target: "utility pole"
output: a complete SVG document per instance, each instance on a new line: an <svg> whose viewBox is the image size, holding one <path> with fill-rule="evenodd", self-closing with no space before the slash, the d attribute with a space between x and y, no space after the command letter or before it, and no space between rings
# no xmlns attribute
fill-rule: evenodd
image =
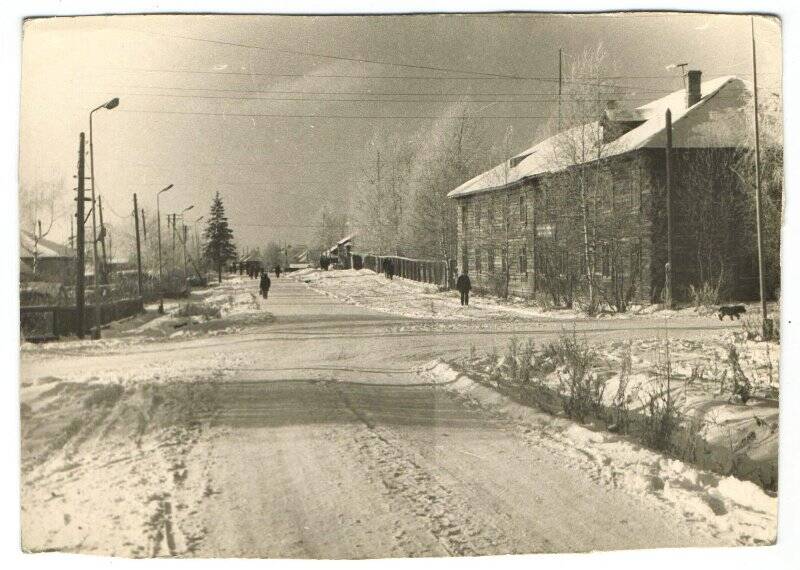
<svg viewBox="0 0 800 570"><path fill-rule="evenodd" d="M560 134L562 127L562 78L563 74L562 70L563 50L559 47L558 58L558 124L558 131Z"/></svg>
<svg viewBox="0 0 800 570"><path fill-rule="evenodd" d="M666 152L665 161L666 183L666 198L667 244L667 261L665 265L665 300L668 308L673 308L673 290L672 283L673 279L672 252L672 220L671 209L672 187L672 119L671 110L667 108L665 117L666 123Z"/></svg>
<svg viewBox="0 0 800 570"><path fill-rule="evenodd" d="M172 214L172 231L171 254L171 261L172 271L174 275L175 269L175 249L176 227L176 214Z"/></svg>
<svg viewBox="0 0 800 570"><path fill-rule="evenodd" d="M137 194L134 192L133 197L134 212L135 226L136 250L137 256L137 276L138 294L141 303L140 310L143 312L144 308L143 287L142 272L141 249L138 206L137 198Z"/></svg>
<svg viewBox="0 0 800 570"><path fill-rule="evenodd" d="M76 317L75 321L76 333L79 339L84 339L85 281L85 246L84 242L85 228L85 215L84 211L85 205L85 135L81 131L79 139L78 178L78 193L76 198L77 204L76 212L77 230L76 273Z"/></svg>
<svg viewBox="0 0 800 570"><path fill-rule="evenodd" d="M141 207L142 232L145 243L146 244L147 242L147 227L145 213L145 209Z"/></svg>
<svg viewBox="0 0 800 570"><path fill-rule="evenodd" d="M751 15L751 29L753 72L754 118L755 152L755 177L756 199L756 221L760 300L762 320L762 338L766 340L773 336L773 321L767 317L767 312L765 288L765 269L763 248L762 207L760 147L759 114L756 54L756 48L754 30L754 19Z"/></svg>
<svg viewBox="0 0 800 570"><path fill-rule="evenodd" d="M182 225L183 238L182 242L183 248L183 261L184 269L183 267L184 279L184 283L187 287L188 291L188 284L187 261L187 251L186 247L187 237L187 231L188 227L184 222Z"/></svg>
<svg viewBox="0 0 800 570"><path fill-rule="evenodd" d="M102 255L102 280L103 284L108 284L108 273L106 246L106 231L103 220L102 197L98 195L98 210L100 225L100 239Z"/></svg>

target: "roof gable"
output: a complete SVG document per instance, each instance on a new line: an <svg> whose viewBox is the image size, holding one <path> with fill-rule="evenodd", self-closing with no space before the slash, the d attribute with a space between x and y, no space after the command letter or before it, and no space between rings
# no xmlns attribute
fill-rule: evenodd
<svg viewBox="0 0 800 570"><path fill-rule="evenodd" d="M678 91L627 112L644 121L616 139L602 145L602 148L585 153L585 163L622 154L643 148L664 148L666 143L665 116L667 108L672 112L673 132L673 147L678 148L716 148L740 146L746 142L746 124L740 110L751 100L752 84L735 77L727 76L703 82L701 90L705 95L694 105L687 108L684 89ZM561 150L568 141L580 138L585 130L594 131L593 140L602 140L602 125L599 120L567 129L540 142L509 160L473 178L450 192L447 197L456 198L471 194L503 188L541 174L561 171L580 162L573 160L567 160Z"/></svg>

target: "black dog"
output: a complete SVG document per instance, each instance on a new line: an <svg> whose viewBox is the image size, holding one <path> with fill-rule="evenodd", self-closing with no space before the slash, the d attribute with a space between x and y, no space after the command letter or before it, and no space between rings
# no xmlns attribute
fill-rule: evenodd
<svg viewBox="0 0 800 570"><path fill-rule="evenodd" d="M735 317L738 321L742 314L746 313L746 307L743 305L730 305L726 306L720 306L718 313L719 320L723 320L725 316L729 316L732 321Z"/></svg>

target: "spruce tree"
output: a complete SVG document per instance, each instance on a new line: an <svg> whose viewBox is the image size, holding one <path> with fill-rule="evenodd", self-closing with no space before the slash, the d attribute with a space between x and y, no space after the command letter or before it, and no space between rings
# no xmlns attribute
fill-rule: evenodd
<svg viewBox="0 0 800 570"><path fill-rule="evenodd" d="M228 261L236 257L236 249L233 239L233 232L229 226L222 201L218 191L212 202L210 214L204 233L204 256L211 264L217 268L219 282L221 283L223 265Z"/></svg>

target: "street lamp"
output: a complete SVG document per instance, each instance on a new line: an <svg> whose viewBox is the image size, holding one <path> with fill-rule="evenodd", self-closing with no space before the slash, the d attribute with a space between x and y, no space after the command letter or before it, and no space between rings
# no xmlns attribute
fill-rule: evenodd
<svg viewBox="0 0 800 570"><path fill-rule="evenodd" d="M173 187L172 183L157 193L157 221L158 243L158 254L159 276L159 290L160 298L158 311L160 315L164 313L163 298L163 284L162 261L161 233L160 212L160 194L169 190Z"/></svg>
<svg viewBox="0 0 800 570"><path fill-rule="evenodd" d="M92 215L93 237L93 261L94 283L95 298L94 317L94 322L95 326L92 335L95 340L100 338L100 331L101 309L102 297L99 290L98 275L98 261L97 244L98 238L97 233L96 212L97 208L96 195L96 184L94 167L93 144L93 114L97 111L104 108L110 111L118 106L119 98L114 98L109 101L91 110L89 114L89 143L90 165L91 189Z"/></svg>

